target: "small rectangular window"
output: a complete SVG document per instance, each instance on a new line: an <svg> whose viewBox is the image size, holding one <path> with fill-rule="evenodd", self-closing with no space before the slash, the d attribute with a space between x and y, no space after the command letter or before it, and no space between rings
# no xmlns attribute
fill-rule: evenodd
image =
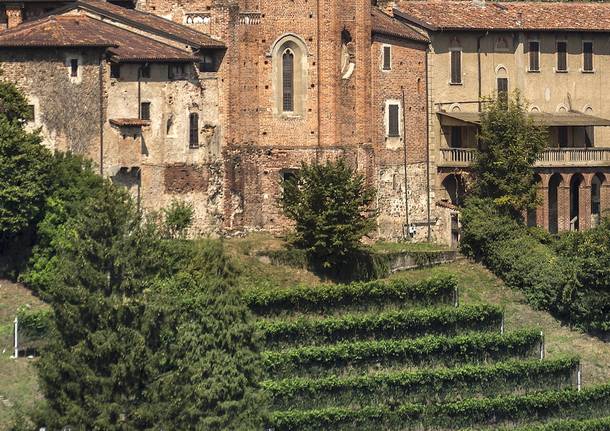
<svg viewBox="0 0 610 431"><path fill-rule="evenodd" d="M585 42L583 42L583 71L585 71L590 72L594 70L593 67L593 42L589 41Z"/></svg>
<svg viewBox="0 0 610 431"><path fill-rule="evenodd" d="M199 132L198 113L191 113L189 116L189 148L199 148Z"/></svg>
<svg viewBox="0 0 610 431"><path fill-rule="evenodd" d="M217 71L216 60L215 56L212 54L204 54L201 59L200 64L200 71L203 72L215 72Z"/></svg>
<svg viewBox="0 0 610 431"><path fill-rule="evenodd" d="M151 66L148 64L146 64L141 67L141 77L144 78L149 79L151 76Z"/></svg>
<svg viewBox="0 0 610 431"><path fill-rule="evenodd" d="M557 71L564 72L562 71L567 71L567 42L563 41L558 41L557 44Z"/></svg>
<svg viewBox="0 0 610 431"><path fill-rule="evenodd" d="M450 56L451 54L451 84L462 84L461 59L461 54L462 54L460 50L452 50Z"/></svg>
<svg viewBox="0 0 610 431"><path fill-rule="evenodd" d="M186 75L185 68L184 64L170 64L168 68L168 78L172 80L183 79L184 79L185 75Z"/></svg>
<svg viewBox="0 0 610 431"><path fill-rule="evenodd" d="M384 46L383 49L383 71L387 71L391 70L392 62L392 51L391 46Z"/></svg>
<svg viewBox="0 0 610 431"><path fill-rule="evenodd" d="M536 72L540 70L540 45L538 41L529 41L528 47L529 55L529 71Z"/></svg>
<svg viewBox="0 0 610 431"><path fill-rule="evenodd" d="M120 78L120 74L121 68L120 64L115 63L111 63L110 68L110 74L111 78L115 79L119 79Z"/></svg>
<svg viewBox="0 0 610 431"><path fill-rule="evenodd" d="M463 128L454 126L455 127L451 127L451 142L450 144L451 148L462 148L462 129Z"/></svg>
<svg viewBox="0 0 610 431"><path fill-rule="evenodd" d="M388 105L388 115L388 137L400 137L399 117L399 113L400 109L398 104L392 104Z"/></svg>
<svg viewBox="0 0 610 431"><path fill-rule="evenodd" d="M78 59L71 59L70 62L70 76L73 77L77 77L78 75L78 69L79 63Z"/></svg>
<svg viewBox="0 0 610 431"><path fill-rule="evenodd" d="M140 106L140 119L143 120L148 120L148 122L151 118L151 103L149 102L142 102Z"/></svg>

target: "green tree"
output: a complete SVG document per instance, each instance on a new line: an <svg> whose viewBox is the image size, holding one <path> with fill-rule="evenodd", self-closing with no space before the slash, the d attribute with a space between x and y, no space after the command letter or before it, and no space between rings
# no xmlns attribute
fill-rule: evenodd
<svg viewBox="0 0 610 431"><path fill-rule="evenodd" d="M479 149L474 166L476 194L484 198L491 198L498 207L516 217L520 216L522 211L536 206L537 196L533 165L549 142L546 129L534 123L527 113L526 106L519 93L515 93L511 98L499 97L486 103L481 118L481 125L479 133Z"/></svg>
<svg viewBox="0 0 610 431"><path fill-rule="evenodd" d="M360 239L374 229L376 213L370 209L376 191L367 185L364 177L348 166L344 160L329 161L324 164L304 164L296 176L284 182L280 204L286 216L295 222L294 246L305 250L313 260L323 268L328 269L336 268L349 260L350 255L360 247Z"/></svg>
<svg viewBox="0 0 610 431"><path fill-rule="evenodd" d="M6 82L0 82L0 249L4 249L7 245L8 241L25 232L31 227L39 215L49 188L50 178L51 152L42 145L40 136L36 133L31 133L25 130L24 125L30 115L25 97L18 91L14 85Z"/></svg>
<svg viewBox="0 0 610 431"><path fill-rule="evenodd" d="M104 181L100 194L88 198L77 214L67 219L56 239L62 247L56 249L58 257L49 261L42 296L53 306L54 332L38 363L39 379L47 406L35 418L38 425L57 430L69 424L79 429L106 430L179 429L256 429L260 423L263 404L257 388L261 370L252 318L235 287L231 268L221 249L211 247L196 248L191 241L162 241L156 220L142 220L127 193Z"/></svg>

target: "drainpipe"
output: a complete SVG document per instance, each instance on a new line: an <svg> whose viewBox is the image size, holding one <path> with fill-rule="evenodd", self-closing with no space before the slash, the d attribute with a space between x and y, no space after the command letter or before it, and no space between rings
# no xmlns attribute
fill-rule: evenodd
<svg viewBox="0 0 610 431"><path fill-rule="evenodd" d="M405 228L403 231L403 235L406 237L404 234L405 230L408 229L409 223L409 211L408 196L407 157L407 146L406 123L405 118L406 114L405 95L405 91L404 86L401 86L402 98L402 110L403 114L402 119L403 145L404 176L405 203Z"/></svg>
<svg viewBox="0 0 610 431"><path fill-rule="evenodd" d="M100 166L100 175L103 176L104 174L104 84L103 80L104 76L104 71L103 62L104 64L105 53L102 53L100 57L99 70L99 129L100 151L100 158L99 162Z"/></svg>
<svg viewBox="0 0 610 431"><path fill-rule="evenodd" d="M431 202L430 179L430 153L429 130L430 125L429 120L430 112L429 112L428 73L428 64L429 48L427 46L425 56L425 106L426 128L426 178L427 200L427 238L430 243L432 239L431 228Z"/></svg>
<svg viewBox="0 0 610 431"><path fill-rule="evenodd" d="M481 113L482 106L481 102L482 94L482 76L481 53L481 40L489 34L487 31L484 35L477 37L477 57L478 79L478 109Z"/></svg>
<svg viewBox="0 0 610 431"><path fill-rule="evenodd" d="M141 119L141 77L142 65L139 65L137 71L137 93L138 113L138 119Z"/></svg>

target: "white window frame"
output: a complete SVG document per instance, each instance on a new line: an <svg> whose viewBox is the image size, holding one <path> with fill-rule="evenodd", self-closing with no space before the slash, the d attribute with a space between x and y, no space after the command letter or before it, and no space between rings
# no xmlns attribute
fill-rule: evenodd
<svg viewBox="0 0 610 431"><path fill-rule="evenodd" d="M382 44L381 49L381 70L384 72L388 72L392 71L393 67L393 49L392 45L388 44ZM385 70L385 49L389 47L389 68Z"/></svg>
<svg viewBox="0 0 610 431"><path fill-rule="evenodd" d="M556 57L555 72L558 73L567 73L569 70L569 64L568 45L568 41L565 39L557 39L555 45ZM558 62L559 56L558 58L559 53L558 46L559 43L565 43L566 49L565 56L566 54L566 68L563 70L558 69Z"/></svg>
<svg viewBox="0 0 610 431"><path fill-rule="evenodd" d="M584 39L582 40L581 49L581 70L580 68L581 73L595 73L595 57L594 53L595 45L593 40L589 39ZM585 70L584 65L584 58L585 60L584 53L584 47L585 43L591 43L592 50L591 51L592 58L592 69L590 70Z"/></svg>
<svg viewBox="0 0 610 431"><path fill-rule="evenodd" d="M385 127L385 139L398 139L402 140L404 132L403 129L403 123L402 119L404 114L403 113L403 109L401 101L397 99L389 99L385 101L384 119ZM390 136L390 105L398 105L398 136Z"/></svg>
<svg viewBox="0 0 610 431"><path fill-rule="evenodd" d="M528 39L527 42L527 71L531 73L540 73L542 68L541 61L541 43L539 39ZM538 69L536 70L531 69L531 56L530 43L537 43L538 45L538 52L537 50L538 58Z"/></svg>
<svg viewBox="0 0 610 431"><path fill-rule="evenodd" d="M463 85L463 47L450 47L449 52L450 53L449 58L449 85ZM459 74L460 78L460 82L453 82L452 77L453 77L452 60L452 52L460 52L460 72Z"/></svg>

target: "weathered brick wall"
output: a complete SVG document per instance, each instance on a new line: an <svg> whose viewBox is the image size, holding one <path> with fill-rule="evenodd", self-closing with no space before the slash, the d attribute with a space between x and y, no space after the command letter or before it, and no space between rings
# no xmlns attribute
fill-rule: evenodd
<svg viewBox="0 0 610 431"><path fill-rule="evenodd" d="M46 145L55 150L70 151L88 156L94 163L99 163L100 139L100 101L104 96L100 93L99 66L102 53L99 49L77 50L49 49L39 50L9 49L0 51L0 62L2 66L2 79L15 83L26 95L35 108L35 120L32 127L42 127L42 134ZM80 65L77 77L70 77L69 58L78 58Z"/></svg>

